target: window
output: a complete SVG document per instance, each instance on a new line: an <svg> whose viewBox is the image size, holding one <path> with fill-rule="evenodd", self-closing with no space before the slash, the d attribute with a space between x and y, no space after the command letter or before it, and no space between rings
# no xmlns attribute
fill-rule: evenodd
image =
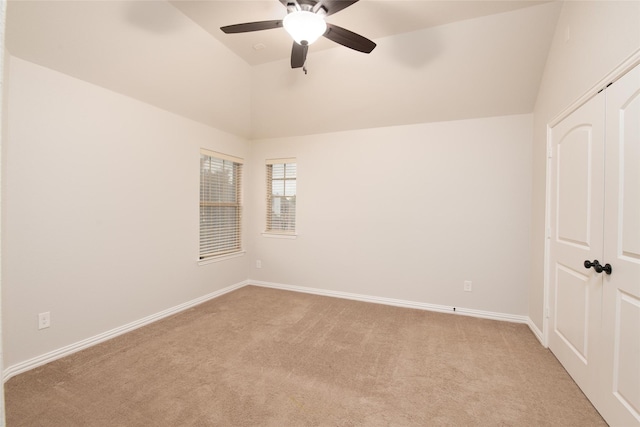
<svg viewBox="0 0 640 427"><path fill-rule="evenodd" d="M200 260L241 251L241 220L242 216L241 193L242 163L241 159L201 149L200 160L200 249L199 256Z"/></svg>
<svg viewBox="0 0 640 427"><path fill-rule="evenodd" d="M267 211L266 232L270 233L286 233L293 234L295 231L296 207L296 159L275 159L273 160L267 160Z"/></svg>

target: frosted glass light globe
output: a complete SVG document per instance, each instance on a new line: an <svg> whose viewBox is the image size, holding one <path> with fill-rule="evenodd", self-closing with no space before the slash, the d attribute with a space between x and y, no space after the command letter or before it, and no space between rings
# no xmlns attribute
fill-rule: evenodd
<svg viewBox="0 0 640 427"><path fill-rule="evenodd" d="M302 45L306 40L306 44L311 44L326 32L326 23L322 17L315 13L308 11L297 11L289 14L283 19L283 26L285 29L297 43Z"/></svg>

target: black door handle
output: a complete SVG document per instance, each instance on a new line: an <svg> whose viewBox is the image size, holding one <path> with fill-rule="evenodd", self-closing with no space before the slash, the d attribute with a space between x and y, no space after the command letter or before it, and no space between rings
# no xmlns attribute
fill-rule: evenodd
<svg viewBox="0 0 640 427"><path fill-rule="evenodd" d="M588 269L592 267L593 267L596 272L598 273L602 273L603 271L608 275L612 274L612 269L611 265L607 263L603 266L602 266L597 259L592 262L588 260L584 260L584 267Z"/></svg>
<svg viewBox="0 0 640 427"><path fill-rule="evenodd" d="M600 264L598 260L595 260L592 262L588 260L585 260L584 263L584 267L588 269L592 267L594 268L594 269L597 273L601 273L603 271L603 267Z"/></svg>

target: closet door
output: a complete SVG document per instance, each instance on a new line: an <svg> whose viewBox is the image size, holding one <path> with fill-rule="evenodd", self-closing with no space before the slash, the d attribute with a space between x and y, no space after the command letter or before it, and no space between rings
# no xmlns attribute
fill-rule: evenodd
<svg viewBox="0 0 640 427"><path fill-rule="evenodd" d="M605 93L601 92L551 129L552 157L550 219L552 234L550 238L549 278L550 282L550 324L549 347L594 405L598 390L597 368L602 308L602 274L584 266L585 259L591 262L603 261L604 155Z"/></svg>
<svg viewBox="0 0 640 427"><path fill-rule="evenodd" d="M599 410L611 426L640 426L640 65L607 88L605 193L604 261L612 266L611 275L603 274L602 370L603 398Z"/></svg>

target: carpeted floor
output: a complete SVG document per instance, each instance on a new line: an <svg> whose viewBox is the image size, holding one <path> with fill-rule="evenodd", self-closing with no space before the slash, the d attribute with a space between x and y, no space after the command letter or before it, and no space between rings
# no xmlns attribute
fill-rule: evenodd
<svg viewBox="0 0 640 427"><path fill-rule="evenodd" d="M5 385L7 427L32 426L395 426L597 426L606 424L551 353L540 345L526 325L480 319L248 286L166 319L10 379Z"/></svg>

